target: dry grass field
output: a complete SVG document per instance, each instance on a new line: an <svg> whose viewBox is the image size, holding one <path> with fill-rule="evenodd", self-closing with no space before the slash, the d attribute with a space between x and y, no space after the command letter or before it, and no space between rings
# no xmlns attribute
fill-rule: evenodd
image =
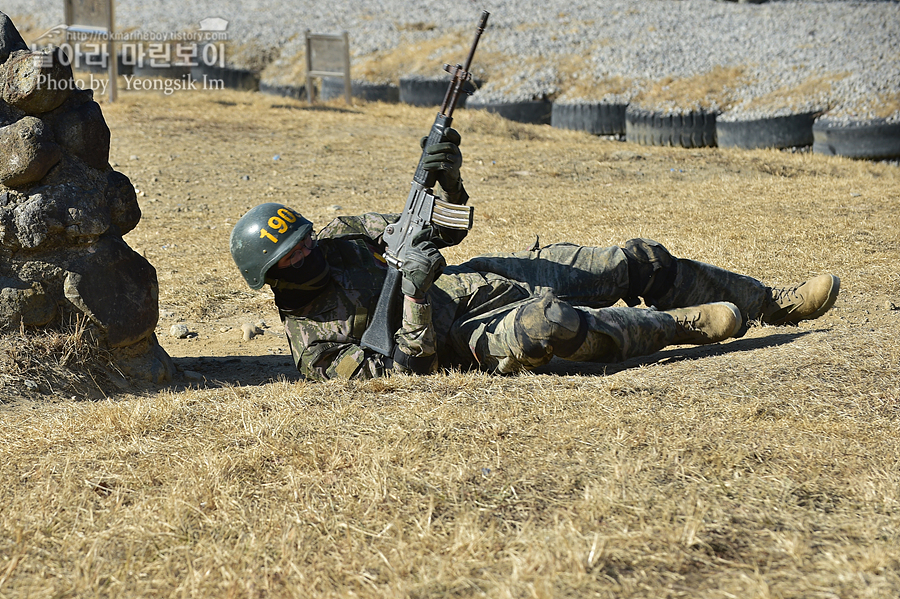
<svg viewBox="0 0 900 599"><path fill-rule="evenodd" d="M248 207L266 201L284 201L322 225L338 214L400 210L433 110L381 104L309 106L260 94L223 92L122 95L120 103L102 105L113 134L112 160L138 187L144 219L125 239L156 266L160 284L159 339L182 372L171 388L107 387L89 371L73 386L58 386L47 373L92 358L72 337L6 335L0 420L0 597L406 597L887 598L900 596L900 167L801 153L643 147L545 127L514 124L485 113L459 110L455 122L463 137L464 177L476 211L476 227L462 245L446 253L452 263L483 252L525 248L535 241L611 245L640 235L660 240L676 255L703 260L785 286L826 271L842 277L842 293L832 312L798 327L752 327L747 336L711 347L675 347L643 360L605 366L554 362L538 372L507 377L455 372L363 382L305 383L293 371L270 293L247 289L227 253L230 227ZM266 333L243 342L239 327L263 320ZM167 333L177 321L188 325L191 336L178 340Z"/></svg>

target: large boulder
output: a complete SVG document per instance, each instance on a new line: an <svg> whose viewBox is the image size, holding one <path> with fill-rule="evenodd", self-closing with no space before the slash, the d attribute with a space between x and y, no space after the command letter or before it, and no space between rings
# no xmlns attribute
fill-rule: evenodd
<svg viewBox="0 0 900 599"><path fill-rule="evenodd" d="M57 206L59 210L58 217L64 229L65 239L56 241L64 244L68 243L81 244L95 240L109 229L111 222L111 217L107 202L104 188L90 186L90 181L81 181L37 188L32 191L40 194L49 205Z"/></svg>

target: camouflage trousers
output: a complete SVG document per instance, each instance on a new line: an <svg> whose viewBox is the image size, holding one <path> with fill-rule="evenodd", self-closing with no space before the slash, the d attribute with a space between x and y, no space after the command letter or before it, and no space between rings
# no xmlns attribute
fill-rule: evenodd
<svg viewBox="0 0 900 599"><path fill-rule="evenodd" d="M448 266L430 291L439 360L443 366L474 367L504 373L534 368L547 363L555 355L573 361L616 362L656 352L670 343L676 333L674 319L654 309L614 305L629 294L628 259L620 247L597 248L565 244L555 244L540 249L480 256L457 266ZM688 306L715 301L731 301L737 305L746 319L759 317L769 289L757 280L702 263L688 260L676 260L678 270L673 274L671 288L653 302L663 309ZM522 344L523 310L550 293L565 310L575 313L587 332L576 339L577 347L567 348L564 356L558 351L536 352Z"/></svg>

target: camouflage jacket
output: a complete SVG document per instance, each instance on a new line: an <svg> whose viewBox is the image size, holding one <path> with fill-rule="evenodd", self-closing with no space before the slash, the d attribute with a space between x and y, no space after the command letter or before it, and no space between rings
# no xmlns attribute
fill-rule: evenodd
<svg viewBox="0 0 900 599"><path fill-rule="evenodd" d="M297 369L308 379L319 380L334 378L369 378L381 376L391 369L403 369L391 360L359 346L369 318L373 314L388 267L382 257L385 247L382 236L387 225L397 221L399 215L368 214L338 217L318 233L318 242L330 267L330 280L323 292L310 303L297 310L279 309ZM406 299L403 304L402 326L395 336L399 349L409 356L420 360L432 357L430 371L437 369L436 342L432 322L432 308L430 304L418 304ZM439 245L448 245L458 242L459 238L449 239L438 238Z"/></svg>

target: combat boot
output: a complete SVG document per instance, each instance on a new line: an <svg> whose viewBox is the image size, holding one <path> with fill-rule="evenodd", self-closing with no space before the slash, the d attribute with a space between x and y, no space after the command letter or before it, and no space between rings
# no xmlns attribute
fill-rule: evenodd
<svg viewBox="0 0 900 599"><path fill-rule="evenodd" d="M685 308L674 309L660 312L669 316L675 320L675 332L670 345L683 345L688 344L695 345L716 343L735 336L740 329L742 322L740 311L734 304L727 302L717 302Z"/></svg>
<svg viewBox="0 0 900 599"><path fill-rule="evenodd" d="M828 274L815 277L799 285L788 288L772 288L770 299L763 311L762 318L763 323L774 325L794 324L802 320L815 319L823 315L834 305L840 290L840 278Z"/></svg>

